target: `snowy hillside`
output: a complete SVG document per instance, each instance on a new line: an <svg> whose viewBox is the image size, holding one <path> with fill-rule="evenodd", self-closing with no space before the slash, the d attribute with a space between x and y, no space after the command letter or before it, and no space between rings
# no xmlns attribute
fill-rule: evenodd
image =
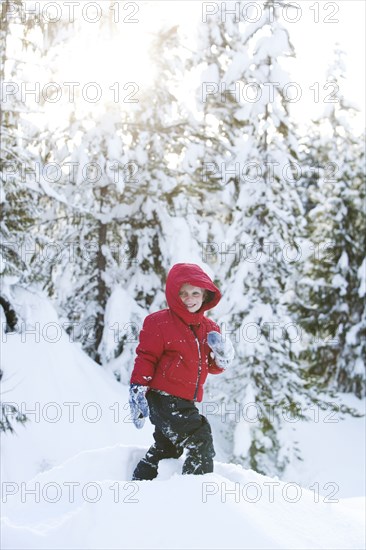
<svg viewBox="0 0 366 550"><path fill-rule="evenodd" d="M4 374L1 397L4 403L14 403L24 412L28 411L29 421L24 427L14 422L16 434L1 434L2 516L1 548L6 549L186 548L337 549L364 549L364 499L361 492L350 494L359 498L339 498L289 480L272 479L237 465L215 461L215 473L202 476L180 476L183 459L162 461L157 479L152 482L130 482L132 470L151 442L152 426L147 422L143 430L136 430L129 419L127 386L117 383L111 374L90 360L60 327L58 318L48 300L24 291L20 300L28 334L3 334L2 363ZM348 422L352 423L352 437L363 442L363 420L351 419L337 425L339 445L331 438L331 448L314 448L312 462L303 464L304 476L315 481L317 472L310 467L323 469L331 455L338 454L344 445ZM359 474L344 462L332 467L331 475L354 478Z"/></svg>
<svg viewBox="0 0 366 550"><path fill-rule="evenodd" d="M68 549L85 548L213 548L284 549L307 548L342 549L363 547L363 528L361 515L341 503L334 504L315 501L313 492L299 488L295 488L250 471L245 471L239 466L216 463L216 473L202 476L180 476L178 472L183 460L166 460L158 479L153 482L128 482L134 464L144 451L135 447L118 445L97 450L82 452L49 471L39 474L26 485L39 488L40 498L37 503L34 496L22 497L21 492L8 498L9 504L4 506L3 535L2 548Z"/></svg>

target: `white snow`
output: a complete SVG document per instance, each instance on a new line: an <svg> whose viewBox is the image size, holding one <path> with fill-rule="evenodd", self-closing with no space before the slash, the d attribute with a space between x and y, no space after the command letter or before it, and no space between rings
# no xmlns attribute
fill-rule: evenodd
<svg viewBox="0 0 366 550"><path fill-rule="evenodd" d="M365 296L366 292L366 259L365 257L358 271L358 277L360 281L360 285L358 293L360 297L361 298Z"/></svg>
<svg viewBox="0 0 366 550"><path fill-rule="evenodd" d="M216 473L200 476L179 476L182 460L165 460L157 479L153 482L128 482L133 465L144 450L130 446L117 445L93 451L85 451L66 461L59 467L38 475L27 483L40 493L39 503L34 495L25 496L25 490L15 485L7 486L7 501L4 507L5 517L2 523L4 548L71 548L235 548L254 549L362 548L362 520L357 513L358 507L353 501L354 508L341 503L316 502L316 494L295 484L286 484L243 469L239 466L216 463Z"/></svg>
<svg viewBox="0 0 366 550"><path fill-rule="evenodd" d="M315 405L304 411L313 421L288 422L285 429L287 438L294 438L299 444L304 462L289 464L283 477L284 480L301 482L305 487L315 487L324 496L333 494L334 498L345 499L364 497L366 485L366 477L365 468L366 458L365 437L366 427L365 416L360 418L352 417L343 420L345 416L342 412L342 403L354 409L361 415L365 415L365 400L361 401L352 395L343 395L341 399L334 400L334 410L329 409L323 410Z"/></svg>
<svg viewBox="0 0 366 550"><path fill-rule="evenodd" d="M284 480L273 479L236 465L215 461L215 473L199 476L180 476L183 458L162 461L155 481L130 482L133 469L152 441L152 425L147 421L143 430L136 430L129 419L127 386L117 382L111 373L94 363L62 330L51 333L44 331L44 321L57 323L57 316L49 301L37 293L22 293L24 327L22 334L2 334L2 366L5 372L1 398L4 403L15 403L22 411L34 409L25 427L14 422L16 434L2 434L1 458L2 478L2 548L7 549L197 548L294 549L359 549L364 547L364 494L362 484L364 420L355 418L332 424L308 423L298 431L307 439L302 475L303 483L288 476ZM320 491L314 483L341 479L348 485L347 499L328 491ZM112 320L114 306L119 295L117 290L109 312Z"/></svg>
<svg viewBox="0 0 366 550"><path fill-rule="evenodd" d="M102 340L99 351L103 359L104 363L114 358L114 352L119 341L125 337L129 343L133 337L133 333L136 328L138 333L146 313L143 309L136 304L136 302L128 292L120 286L116 286L112 292L107 302L105 312L105 320Z"/></svg>
<svg viewBox="0 0 366 550"><path fill-rule="evenodd" d="M247 54L245 50L241 52L236 52L232 57L231 62L226 72L223 77L222 81L226 83L228 86L234 82L240 80L245 70L249 66L250 62L249 56Z"/></svg>
<svg viewBox="0 0 366 550"><path fill-rule="evenodd" d="M202 73L201 78L201 82L204 83L217 84L220 82L220 78L218 70L217 64L210 64Z"/></svg>

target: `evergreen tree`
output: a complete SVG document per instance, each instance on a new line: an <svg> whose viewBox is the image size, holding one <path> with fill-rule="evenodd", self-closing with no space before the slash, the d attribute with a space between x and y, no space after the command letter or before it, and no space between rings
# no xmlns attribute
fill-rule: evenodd
<svg viewBox="0 0 366 550"><path fill-rule="evenodd" d="M31 152L35 129L27 122L26 117L29 109L22 98L22 87L25 83L23 69L27 49L35 49L29 37L33 26L32 20L22 20L21 15L22 1L11 2L7 0L1 4L1 41L2 45L1 60L2 103L0 124L1 128L0 191L0 221L1 258L0 275L1 281L10 276L13 281L25 282L29 276L29 265L30 257L35 250L34 226L39 215L36 204L37 186L33 183L30 174L33 170L37 156Z"/></svg>
<svg viewBox="0 0 366 550"><path fill-rule="evenodd" d="M248 24L241 29L242 37L235 40L239 53L243 43L247 51L243 71L239 68L237 55L232 55L231 83L238 82L242 87L251 82L257 95L256 101L249 101L241 94L241 108L234 111L238 129L233 135L235 150L234 162L238 162L242 173L236 184L236 200L232 212L232 221L225 234L224 249L218 252L222 266L220 276L224 282L224 298L218 308L223 332L234 339L237 355L234 366L220 381L212 380L209 387L223 407L234 408L237 414L228 416L229 446L232 458L262 473L271 474L281 472L296 451L295 444L284 443L282 432L287 414L303 417L311 398L296 357L298 346L293 324L286 302L294 264L299 256L297 241L303 218L303 208L296 188L295 165L298 159L298 146L297 133L290 116L288 99L284 91L289 78L280 63L282 57L295 55L287 31L280 22L275 2L267 1L263 7L263 17L255 24ZM257 419L244 429L246 413L249 403L257 410Z"/></svg>
<svg viewBox="0 0 366 550"><path fill-rule="evenodd" d="M21 16L22 4L20 0L11 1L6 0L1 3L1 18L0 41L1 45L0 64L0 77L2 88L0 119L1 150L0 163L0 323L0 335L19 329L17 312L12 302L11 286L15 284L27 284L30 276L30 266L29 255L34 254L35 246L34 224L39 216L36 205L37 187L32 184L28 175L34 166L35 156L31 151L35 130L25 119L29 109L22 98L22 86L25 82L23 72L27 49L34 51L35 47L31 37L33 22L28 19L23 20ZM23 424L27 421L26 415L20 413L15 405L4 402L4 393L1 393L0 402L1 417L0 422L0 432L15 432L14 421ZM2 383L4 372L0 368L0 382Z"/></svg>
<svg viewBox="0 0 366 550"><path fill-rule="evenodd" d="M98 350L102 337L104 326L104 310L112 287L118 279L123 266L120 262L123 243L123 232L119 229L120 207L122 200L121 177L113 168L116 164L115 159L123 157L123 147L120 116L119 110L110 108L109 111L91 121L90 128L83 133L80 143L72 143L70 153L64 159L76 168L64 183L65 210L65 220L61 221L56 234L60 245L52 262L53 276L47 288L54 294L68 330L76 340L81 341L86 352L98 362L102 362ZM75 130L79 123L75 122Z"/></svg>
<svg viewBox="0 0 366 550"><path fill-rule="evenodd" d="M365 136L355 136L352 121L355 111L351 104L344 98L341 92L345 71L342 52L338 50L333 63L326 78L340 91L334 101L327 105L323 115L316 121L311 139L313 157L317 158L319 164L318 179L307 182L307 202L311 207L307 214L307 231L311 244L312 252L301 267L301 274L297 286L297 298L292 308L298 317L298 321L309 336L309 345L301 354L302 359L310 365L309 374L315 377L319 387L355 393L360 398L365 395L365 369L366 359L365 336L366 327L365 308L365 238L366 232L364 167L365 159L363 145Z"/></svg>
<svg viewBox="0 0 366 550"><path fill-rule="evenodd" d="M220 272L220 265L215 258L215 252L223 238L222 228L232 223L234 206L238 198L240 175L240 162L244 157L246 133L250 128L241 98L242 85L246 83L246 73L250 60L247 50L247 46L241 27L234 13L229 13L222 19L209 17L205 23L198 26L196 41L196 53L191 57L188 67L194 65L199 76L199 84L196 94L196 112L192 114L195 121L191 131L190 144L186 152L185 168L190 182L190 188L194 188L197 198L196 215L201 223L208 226L206 240L203 247L203 259L212 263L218 277Z"/></svg>

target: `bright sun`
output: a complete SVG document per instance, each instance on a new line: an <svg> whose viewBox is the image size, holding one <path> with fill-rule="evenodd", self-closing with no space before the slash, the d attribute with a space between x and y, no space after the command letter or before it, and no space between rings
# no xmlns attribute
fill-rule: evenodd
<svg viewBox="0 0 366 550"><path fill-rule="evenodd" d="M129 109L129 104L137 102L140 92L153 84L156 69L149 55L151 38L159 27L160 11L156 10L153 18L148 16L148 12L141 9L140 20L136 23L127 24L124 20L117 22L111 21L111 12L107 10L109 3L100 3L107 17L95 24L92 24L80 19L66 26L63 31L65 37L60 43L57 53L53 58L51 72L46 67L43 75L44 85L53 81L63 88L62 100L56 104L47 101L45 107L48 111L53 124L57 124L67 113L72 111L74 107L78 117L83 117L87 112L99 113L112 105L123 104L123 108ZM90 10L89 17L93 16Z"/></svg>
<svg viewBox="0 0 366 550"><path fill-rule="evenodd" d="M155 74L155 67L150 58L150 44L154 34L158 32L164 24L169 25L176 24L178 18L180 25L192 20L192 5L187 9L187 4L177 1L173 3L166 2L99 2L99 6L103 6L104 21L100 21L96 24L91 24L84 21L79 23L77 30L71 28L67 30L71 38L70 42L62 51L58 59L59 71L64 81L80 82L82 86L94 81L102 87L106 100L113 101L118 98L123 100L123 90L125 95L134 93L133 85L139 89L144 88L152 84ZM116 5L122 6L118 13L118 23L114 19L117 15ZM92 95L92 85L89 91ZM88 15L92 17L91 10Z"/></svg>
<svg viewBox="0 0 366 550"><path fill-rule="evenodd" d="M158 32L162 25L180 25L188 28L192 35L196 24L201 20L200 11L203 4L199 1L150 1L122 2L106 0L87 4L99 6L104 18L97 23L76 21L63 30L58 53L51 62L52 70L45 68L44 82L74 83L77 96L77 112L81 117L87 112L99 113L108 106L119 103L127 110L132 100L139 97L139 91L148 88L153 84L156 69L149 56L153 34ZM351 10L340 2L339 23L332 25L322 23L314 24L314 11L307 9L308 3L302 4L302 19L289 31L297 52L297 58L293 62L291 78L301 84L302 100L292 105L293 110L301 118L305 112L306 121L310 114L323 107L322 101L315 104L312 89L316 82L323 91L326 69L331 58L335 41L339 40L349 55L347 62L348 73L344 85L344 93L362 107L364 96L364 85L362 80L364 55L363 45L354 40L350 40L350 36L363 36L362 32L357 32L363 20L364 8L360 10L361 2L350 0ZM54 122L64 115L63 108L73 110L70 104L47 105ZM192 90L195 84L183 80L179 91L186 91L185 98L194 97ZM118 22L113 21L119 4ZM92 20L93 14L91 7L87 14ZM51 43L51 51L56 44Z"/></svg>
<svg viewBox="0 0 366 550"><path fill-rule="evenodd" d="M133 87L138 88L146 86L152 82L154 72L152 64L148 57L150 37L145 33L137 32L130 28L108 35L96 36L94 29L85 28L83 34L73 40L72 52L65 53L64 60L61 60L61 72L71 80L79 83L84 87L89 86L90 96L93 97L93 91L97 95L99 86L105 98L111 101L121 100L122 90L126 90L126 95L133 92ZM93 89L92 82L96 83Z"/></svg>

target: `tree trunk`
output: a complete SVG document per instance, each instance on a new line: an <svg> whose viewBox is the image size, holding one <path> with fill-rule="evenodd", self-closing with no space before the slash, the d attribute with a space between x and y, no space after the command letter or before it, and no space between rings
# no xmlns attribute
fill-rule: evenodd
<svg viewBox="0 0 366 550"><path fill-rule="evenodd" d="M100 222L98 229L98 242L97 265L98 276L97 291L97 312L95 324L95 361L101 365L101 358L98 349L102 339L104 327L104 315L107 298L107 289L104 277L106 269L106 259L103 252L103 246L107 246L107 225Z"/></svg>
<svg viewBox="0 0 366 550"><path fill-rule="evenodd" d="M6 332L10 332L14 331L18 320L17 316L9 301L7 300L2 296L0 296L0 304L3 308L6 319Z"/></svg>

